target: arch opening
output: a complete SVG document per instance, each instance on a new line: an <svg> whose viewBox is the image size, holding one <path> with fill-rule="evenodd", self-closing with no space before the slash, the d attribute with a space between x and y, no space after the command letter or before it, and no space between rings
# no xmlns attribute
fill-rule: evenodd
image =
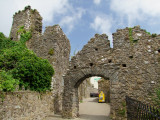
<svg viewBox="0 0 160 120"><path fill-rule="evenodd" d="M75 69L70 70L66 76L64 76L64 87L63 100L63 104L62 106L63 110L62 117L67 118L74 118L79 117L79 104L81 101L79 100L78 93L78 87L84 82L82 81L86 81L86 79L93 76L97 76L102 78L106 81L109 81L109 97L106 98L107 101L105 102L109 102L112 109L109 110L111 110L111 114L115 113L115 109L118 109L120 101L117 102L117 98L120 97L119 91L120 93L121 91L121 90L118 85L119 79L117 76L119 72L119 69L116 68L119 67L121 66L114 66L115 68L109 69L108 66L92 66L94 67L89 67L78 69L75 70ZM121 98L123 98L122 95Z"/></svg>
<svg viewBox="0 0 160 120"><path fill-rule="evenodd" d="M92 117L92 113L99 114L100 119L104 114L106 114L106 118L109 117L110 113L110 82L109 78L105 79L103 77L97 76L90 76L92 77L85 78L83 80L79 80L82 82L78 82L81 83L76 86L77 88L78 86L78 97L79 117L85 119L88 117ZM104 94L104 96L103 100L105 101L101 101L101 99L99 99L99 95L101 92L101 90ZM100 113L98 112L102 110L100 109L104 109L105 110L101 112L103 113ZM97 108L96 110L94 109ZM84 115L85 113L85 117ZM85 109L86 108L88 109Z"/></svg>

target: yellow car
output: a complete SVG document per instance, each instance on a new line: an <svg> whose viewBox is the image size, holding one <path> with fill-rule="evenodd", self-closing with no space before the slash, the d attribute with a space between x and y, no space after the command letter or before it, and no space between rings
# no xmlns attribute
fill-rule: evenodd
<svg viewBox="0 0 160 120"><path fill-rule="evenodd" d="M105 96L102 90L99 95L99 103L105 102Z"/></svg>

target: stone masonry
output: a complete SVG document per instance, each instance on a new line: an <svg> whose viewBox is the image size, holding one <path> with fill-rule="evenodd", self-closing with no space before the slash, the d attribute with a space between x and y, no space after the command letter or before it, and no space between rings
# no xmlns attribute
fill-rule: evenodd
<svg viewBox="0 0 160 120"><path fill-rule="evenodd" d="M49 62L53 65L55 72L52 81L52 91L51 98L45 97L43 102L38 101L35 104L33 101L37 100L35 93L30 93L34 96L30 97L30 95L19 101L19 98L15 97L11 100L9 98L12 98L12 95L7 95L6 99L4 99L4 103L0 109L1 111L0 115L4 114L1 112L11 109L14 111L14 108L20 110L20 114L13 112L8 113L8 117L4 119L9 119L13 116L18 118L18 116L27 118L32 116L31 111L36 110L29 107L24 107L29 103L34 106L40 106L36 108L38 108L40 112L35 112L33 119L39 119L39 113L46 111L46 114L50 113L50 110L48 111L42 106L46 104L47 108L50 109L50 105L55 107L51 109L56 113L62 113L63 118L73 118L79 116L79 107L78 88L83 81L87 78L94 76L98 76L102 77L106 80L109 80L110 98L111 112L112 118L118 120L126 118L120 114L123 107L126 95L137 99L143 102L153 104L151 94L155 94L155 89L158 88L159 83L160 63L160 35L150 35L144 30L137 26L133 28L118 29L113 35L113 40L114 48L110 48L110 43L107 35L103 34L101 35L97 34L84 46L82 50L77 53L69 62L70 49L70 45L69 41L66 36L63 32L59 25L57 25L46 27L45 31L42 35L42 18L37 10L33 10L28 6L22 11L20 11L14 15L13 19L13 23L11 31L10 36L12 40L18 40L20 36L17 32L22 25L27 31L31 31L32 37L26 44L28 48L34 51L38 56L49 60ZM49 99L54 102L45 103L45 99ZM7 104L12 107L4 108ZM14 104L11 104L14 102L12 100L15 100ZM26 99L30 99L28 102ZM26 95L20 94L22 96ZM33 102L29 102L30 100Z"/></svg>
<svg viewBox="0 0 160 120"><path fill-rule="evenodd" d="M143 102L152 104L153 102L150 93L154 94L155 89L158 88L159 82L160 65L158 60L160 57L160 35L155 36L147 34L147 32L139 27L138 25L133 28L118 29L116 33L113 33L113 38L114 48L110 48L110 44L107 36L104 34L101 35L97 34L92 38L90 40L87 45L84 46L82 50L77 53L71 60L69 69L64 77L64 81L65 85L64 87L63 104L63 117L75 117L79 116L78 112L79 110L78 99L77 95L78 91L77 89L84 79L93 76L99 76L105 79L110 81L110 94L111 114L113 118L117 120L120 119L125 119L125 117L120 114L123 109L123 104L125 101L125 96L127 95L131 97L135 98Z"/></svg>
<svg viewBox="0 0 160 120"><path fill-rule="evenodd" d="M54 108L53 103L52 94L51 92L43 93L34 92L26 91L20 91L22 92L6 93L0 93L0 120L42 120L47 116L53 112Z"/></svg>
<svg viewBox="0 0 160 120"><path fill-rule="evenodd" d="M100 93L102 90L105 95L105 101L106 103L110 103L110 81L108 80L106 80L102 78L98 81L98 92Z"/></svg>
<svg viewBox="0 0 160 120"><path fill-rule="evenodd" d="M18 29L23 25L26 31L31 31L32 35L32 37L26 44L28 48L34 51L37 55L38 56L45 59L48 59L51 64L52 64L55 71L55 75L53 76L52 83L52 97L53 95L55 106L54 104L55 110L54 108L55 113L60 113L62 109L62 96L64 83L63 76L66 72L67 69L69 65L70 49L70 43L68 39L64 33L63 32L59 25L50 26L46 27L46 28L43 34L42 33L42 18L37 10L34 10L29 6L22 11L20 11L14 15L13 19L13 23L11 31L10 36L13 40L17 40L19 35L17 33Z"/></svg>
<svg viewBox="0 0 160 120"><path fill-rule="evenodd" d="M42 18L39 13L36 9L32 10L30 6L27 6L23 11L19 11L14 14L13 17L13 21L11 30L10 34L10 38L13 40L17 41L18 40L20 36L17 31L18 31L20 27L24 26L25 30L28 31L36 32L40 34L41 34L42 30Z"/></svg>

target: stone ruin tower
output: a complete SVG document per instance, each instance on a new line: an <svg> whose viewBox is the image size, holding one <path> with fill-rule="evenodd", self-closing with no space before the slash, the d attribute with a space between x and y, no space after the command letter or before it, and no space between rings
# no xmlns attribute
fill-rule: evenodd
<svg viewBox="0 0 160 120"><path fill-rule="evenodd" d="M13 17L13 22L10 35L11 37L11 39L16 40L18 40L18 32L17 34L18 29L22 26L24 26L25 30L34 32L41 33L42 31L42 18L39 13L36 9L32 10L30 6L28 6L22 11L18 11L18 13L15 13Z"/></svg>
<svg viewBox="0 0 160 120"><path fill-rule="evenodd" d="M13 16L13 22L10 34L11 39L16 41L17 40L18 40L20 35L18 35L17 31L18 31L20 27L24 26L25 31L31 31L32 35L32 38L28 41L26 43L27 47L35 52L37 56L42 57L40 58L48 59L49 61L53 66L55 73L53 77L52 78L52 90L54 102L55 103L54 108L54 112L57 113L61 112L62 108L62 98L64 82L63 77L67 70L69 65L70 47L70 43L68 39L64 33L63 32L59 25L50 26L46 27L46 28L43 34L42 33L42 18L37 10L33 9L32 10L30 6L26 6L24 10L20 11Z"/></svg>

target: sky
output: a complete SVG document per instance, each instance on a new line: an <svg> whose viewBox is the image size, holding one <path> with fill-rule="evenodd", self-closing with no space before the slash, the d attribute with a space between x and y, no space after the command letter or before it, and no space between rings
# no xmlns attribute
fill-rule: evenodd
<svg viewBox="0 0 160 120"><path fill-rule="evenodd" d="M81 50L86 43L97 33L102 34L104 33L108 35L109 39L112 43L112 33L116 32L117 29L123 29L127 27L131 27L135 26L140 25L142 29L146 29L149 33L155 33L160 34L160 0L0 0L0 32L3 32L7 36L9 36L10 31L12 23L12 17L14 13L20 10L23 10L25 6L31 5L32 9L37 9L40 13L43 18L43 32L46 26L52 26L56 24L59 24L65 34L70 41L71 47L71 56L76 52ZM114 48L114 43L110 46Z"/></svg>

